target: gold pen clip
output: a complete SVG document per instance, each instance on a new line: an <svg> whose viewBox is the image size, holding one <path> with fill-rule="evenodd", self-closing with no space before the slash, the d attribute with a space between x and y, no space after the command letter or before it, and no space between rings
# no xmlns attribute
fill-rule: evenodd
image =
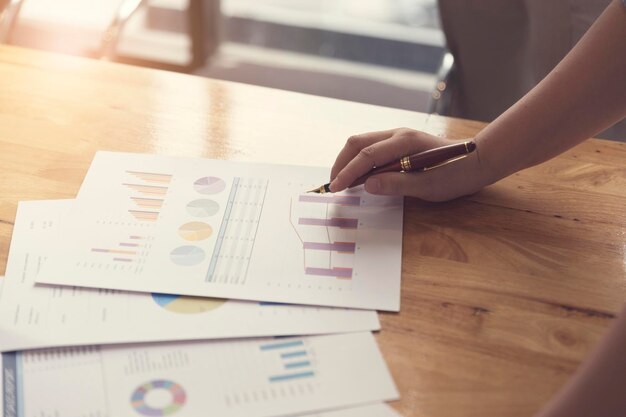
<svg viewBox="0 0 626 417"><path fill-rule="evenodd" d="M433 166L429 167L425 167L422 171L422 172L431 170L448 164L465 158L469 156L471 154L467 154L449 159Z"/></svg>

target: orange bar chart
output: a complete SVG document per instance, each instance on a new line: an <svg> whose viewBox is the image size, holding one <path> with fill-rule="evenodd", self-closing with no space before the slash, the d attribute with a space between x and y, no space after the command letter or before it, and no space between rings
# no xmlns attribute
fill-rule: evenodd
<svg viewBox="0 0 626 417"><path fill-rule="evenodd" d="M134 191L138 192L144 195L153 196L165 196L168 190L168 187L162 186L145 185L139 184L124 183L122 184L128 187Z"/></svg>
<svg viewBox="0 0 626 417"><path fill-rule="evenodd" d="M152 173L133 171L126 171L127 173L132 175L139 179L146 182L155 183L169 184L171 180L172 176L168 174Z"/></svg>
<svg viewBox="0 0 626 417"><path fill-rule="evenodd" d="M128 211L137 221L156 222L163 207L168 190L168 185L172 179L172 175L166 174L136 171L125 171L131 178L131 182L121 184L130 189L133 195L129 196L132 206Z"/></svg>
<svg viewBox="0 0 626 417"><path fill-rule="evenodd" d="M149 221L154 222L158 220L158 218L159 212L146 211L136 210L129 210L129 213L136 219L142 221Z"/></svg>

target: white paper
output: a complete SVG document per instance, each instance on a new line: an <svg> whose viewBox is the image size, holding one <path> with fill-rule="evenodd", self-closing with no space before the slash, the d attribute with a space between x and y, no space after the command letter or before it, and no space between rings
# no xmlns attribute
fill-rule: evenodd
<svg viewBox="0 0 626 417"><path fill-rule="evenodd" d="M311 417L402 417L399 413L389 406L382 403L380 404L375 404L359 407L326 412L321 414L311 415Z"/></svg>
<svg viewBox="0 0 626 417"><path fill-rule="evenodd" d="M169 416L182 417L208 415L224 417L264 417L302 414L368 404L397 398L397 391L370 332L343 335L315 336L303 338L255 339L229 341L195 342L142 345L53 349L3 354L2 370L5 379L4 408L18 409L14 416Z"/></svg>
<svg viewBox="0 0 626 417"><path fill-rule="evenodd" d="M33 285L39 268L46 262L57 236L59 219L71 209L72 200L19 202L7 266L4 290L0 299L0 329L12 334L10 338L0 338L0 351L59 346L201 339L260 336L319 334L372 330L380 329L377 314L373 311L290 305L277 305L255 302L168 296L95 289Z"/></svg>
<svg viewBox="0 0 626 417"><path fill-rule="evenodd" d="M84 181L55 252L38 277L36 282L89 287L279 302L399 311L402 237L402 198L368 195L361 186L347 193L318 195L302 193L327 179L327 169L318 168L255 164L193 158L177 158L148 155L98 152Z"/></svg>

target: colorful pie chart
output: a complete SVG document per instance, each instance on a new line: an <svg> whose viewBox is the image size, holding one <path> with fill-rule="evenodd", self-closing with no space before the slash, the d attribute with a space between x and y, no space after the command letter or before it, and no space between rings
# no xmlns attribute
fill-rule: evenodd
<svg viewBox="0 0 626 417"><path fill-rule="evenodd" d="M142 385L136 388L131 396L131 405L137 413L146 416L168 416L173 414L180 410L185 404L187 396L185 390L178 384L172 381L166 380L153 380ZM149 404L149 398L155 394L162 397L164 393L166 397L165 401L159 401L160 404Z"/></svg>
<svg viewBox="0 0 626 417"><path fill-rule="evenodd" d="M221 178L209 176L200 178L194 182L194 188L198 193L208 195L216 194L221 192L226 188L226 183Z"/></svg>
<svg viewBox="0 0 626 417"><path fill-rule="evenodd" d="M208 224L201 222L190 222L183 225L179 228L179 235L184 239L190 241L198 241L206 239L212 235L213 231L212 227Z"/></svg>
<svg viewBox="0 0 626 417"><path fill-rule="evenodd" d="M220 206L216 201L209 199L199 199L189 202L186 207L189 214L195 217L209 217L215 215L219 210Z"/></svg>
<svg viewBox="0 0 626 417"><path fill-rule="evenodd" d="M193 266L198 264L202 262L205 258L205 254L204 250L196 246L187 245L181 246L173 250L170 254L170 258L173 263L180 266Z"/></svg>
<svg viewBox="0 0 626 417"><path fill-rule="evenodd" d="M199 297L155 293L151 294L155 302L164 309L171 312L183 314L192 314L201 313L213 310L223 305L227 300L222 299Z"/></svg>

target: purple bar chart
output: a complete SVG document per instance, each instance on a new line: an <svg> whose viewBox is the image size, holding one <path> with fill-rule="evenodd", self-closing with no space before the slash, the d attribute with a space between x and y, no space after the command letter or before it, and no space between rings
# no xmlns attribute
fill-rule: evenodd
<svg viewBox="0 0 626 417"><path fill-rule="evenodd" d="M310 203L317 203L338 205L355 206L359 206L361 202L361 196L351 196L333 195L329 196L317 195L299 195L299 202Z"/></svg>
<svg viewBox="0 0 626 417"><path fill-rule="evenodd" d="M353 269L354 260L358 247L356 241L359 225L358 214L362 204L361 196L345 195L316 195L307 194L299 196L292 201L291 222L301 244L303 253L303 269L304 275L312 279L316 277L326 280L331 277L340 280L351 280L354 274Z"/></svg>
<svg viewBox="0 0 626 417"><path fill-rule="evenodd" d="M117 247L103 248L91 248L91 252L95 253L108 254L112 257L111 261L118 262L134 262L140 254L140 250L143 244L136 241L143 240L143 237L137 236L129 236L129 241L119 242Z"/></svg>
<svg viewBox="0 0 626 417"><path fill-rule="evenodd" d="M308 267L304 269L306 275L320 276L333 277L340 279L351 279L353 271L352 268L337 267L327 268Z"/></svg>
<svg viewBox="0 0 626 417"><path fill-rule="evenodd" d="M356 246L354 242L334 242L330 243L316 242L303 242L303 249L321 250L332 251L346 253L355 253L355 246Z"/></svg>
<svg viewBox="0 0 626 417"><path fill-rule="evenodd" d="M298 220L298 224L303 225L319 226L336 227L344 229L354 229L358 228L358 219L350 218L329 218L331 219L323 218L301 218Z"/></svg>

